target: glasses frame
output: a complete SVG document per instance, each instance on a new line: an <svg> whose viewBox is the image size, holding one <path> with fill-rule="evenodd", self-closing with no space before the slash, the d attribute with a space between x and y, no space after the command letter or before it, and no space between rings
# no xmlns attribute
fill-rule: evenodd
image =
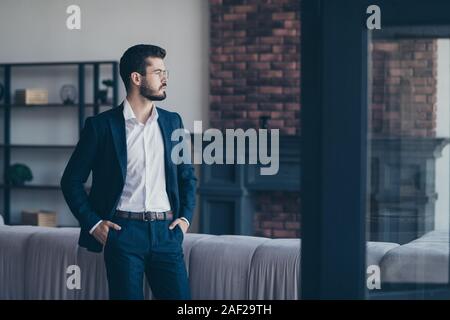
<svg viewBox="0 0 450 320"><path fill-rule="evenodd" d="M168 69L162 70L163 69L159 69L155 70L151 72L150 73L150 74L158 76L160 79L164 78L168 80L169 78L169 71Z"/></svg>

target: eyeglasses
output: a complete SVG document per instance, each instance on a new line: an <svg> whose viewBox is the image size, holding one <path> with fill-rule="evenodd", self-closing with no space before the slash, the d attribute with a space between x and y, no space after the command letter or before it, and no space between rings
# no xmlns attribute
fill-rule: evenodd
<svg viewBox="0 0 450 320"><path fill-rule="evenodd" d="M168 79L169 77L169 71L167 70L162 70L160 69L156 70L150 73L156 75L161 79L161 78L165 78Z"/></svg>

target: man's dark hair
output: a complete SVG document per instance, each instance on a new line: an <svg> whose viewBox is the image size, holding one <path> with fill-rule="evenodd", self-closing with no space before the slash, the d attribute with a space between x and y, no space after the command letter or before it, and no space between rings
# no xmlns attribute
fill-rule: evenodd
<svg viewBox="0 0 450 320"><path fill-rule="evenodd" d="M128 91L130 83L130 76L132 72L137 72L145 77L147 64L146 58L151 57L164 59L166 55L166 51L162 48L154 45L143 44L139 44L131 47L126 50L120 60L120 75L124 83L126 90Z"/></svg>

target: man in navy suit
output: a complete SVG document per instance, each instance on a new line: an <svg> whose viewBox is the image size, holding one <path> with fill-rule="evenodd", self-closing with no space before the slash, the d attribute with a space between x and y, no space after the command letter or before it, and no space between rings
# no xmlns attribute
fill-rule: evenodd
<svg viewBox="0 0 450 320"><path fill-rule="evenodd" d="M61 180L62 191L68 206L81 225L79 245L91 251L100 252L104 249L104 257L107 273L110 299L143 299L143 278L145 273L155 299L190 299L190 288L183 255L182 241L192 219L195 205L196 179L193 167L190 163L175 164L171 159L172 148L180 142L171 140L172 131L183 128L181 117L176 113L167 111L155 106L154 102L165 99L168 74L163 60L166 54L164 49L151 45L136 45L126 50L120 61L120 73L128 95L120 106L86 119L79 141L68 163ZM92 186L89 194L85 193L84 185L92 170Z"/></svg>

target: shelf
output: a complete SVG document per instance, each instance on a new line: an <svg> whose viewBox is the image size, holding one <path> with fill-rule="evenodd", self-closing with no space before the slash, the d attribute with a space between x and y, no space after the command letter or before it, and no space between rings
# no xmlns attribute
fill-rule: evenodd
<svg viewBox="0 0 450 320"><path fill-rule="evenodd" d="M60 190L61 188L60 186L56 185L37 185L27 184L29 185L19 186L9 186L9 189L22 189L41 190ZM0 189L4 189L7 187L3 184L0 184ZM88 186L84 188L87 190L91 190L89 189L92 187Z"/></svg>
<svg viewBox="0 0 450 320"><path fill-rule="evenodd" d="M59 225L59 224L53 227L47 227L50 228L58 229L61 228L80 228L80 226L78 225ZM9 223L8 226L34 226L36 225L25 224L18 222L16 223Z"/></svg>
<svg viewBox="0 0 450 320"><path fill-rule="evenodd" d="M25 145L17 144L13 144L8 146L13 149L22 149L20 148L27 149L71 149L75 148L75 145ZM0 148L4 148L7 146L4 144L0 144Z"/></svg>
<svg viewBox="0 0 450 320"><path fill-rule="evenodd" d="M56 104L34 104L30 105L18 104L12 104L10 105L11 109L16 108L30 109L39 108L66 108L68 109L77 108L80 106L77 104L72 105ZM105 104L99 104L98 107L101 108L106 107L111 108L111 105ZM92 108L96 105L92 104L85 104L84 107L87 108ZM0 109L5 109L5 105L3 103L1 106L0 104Z"/></svg>
<svg viewBox="0 0 450 320"><path fill-rule="evenodd" d="M42 62L20 63L0 63L0 67L11 66L9 67L14 67L45 66L51 66L76 65L80 65L85 64L83 65L108 64L117 64L117 61L111 61L105 60L107 61L83 61L55 62Z"/></svg>
<svg viewBox="0 0 450 320"><path fill-rule="evenodd" d="M32 152L45 153L49 152L61 155L73 151L76 147L76 142L69 141L65 143L51 140L51 135L48 139L34 142L30 141L16 142L11 139L12 122L20 117L29 116L42 112L61 113L77 121L78 135L82 133L85 118L118 106L119 61L106 60L90 61L59 61L13 62L9 63L6 61L0 62L0 71L3 75L2 83L5 88L6 95L0 103L0 114L3 118L0 126L4 132L4 139L0 141L0 156L6 169L11 165L11 154L27 149ZM73 83L78 89L78 94L73 98L77 101L70 105L64 104L62 100L56 97L46 103L27 105L23 103L25 101L15 99L15 91L12 85L17 68L26 68L31 72L38 74L47 79L53 78L52 74L44 71L45 67L57 67L62 66L63 73L73 75L77 78ZM0 182L0 191L3 195L3 206L0 210L7 225L11 220L11 198L18 193L23 193L39 200L33 193L40 192L60 193L61 188L58 181L30 181L23 186L12 186L4 180ZM108 73L113 82L113 87L108 89L108 100L105 104L95 97L100 97L101 81ZM89 88L92 84L93 99L86 100L87 82L89 76L94 82L89 81ZM48 119L49 115L39 120L51 124L53 119ZM55 77L52 87L57 89L60 85ZM86 186L82 183L82 188L87 192L91 191L91 186ZM34 132L32 127L26 128L25 132ZM36 110L30 114L28 110ZM102 68L106 64L108 68ZM44 182L54 183L52 185ZM63 159L54 159L60 161Z"/></svg>
<svg viewBox="0 0 450 320"><path fill-rule="evenodd" d="M60 186L56 185L37 185L27 184L29 185L17 186L10 186L7 188L12 189L43 189L56 190L61 189ZM4 189L8 187L1 183L0 188Z"/></svg>

